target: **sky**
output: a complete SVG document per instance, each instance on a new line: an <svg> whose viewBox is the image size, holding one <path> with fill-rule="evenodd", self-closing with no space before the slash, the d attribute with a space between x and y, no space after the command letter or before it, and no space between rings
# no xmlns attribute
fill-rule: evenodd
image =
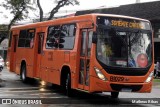
<svg viewBox="0 0 160 107"><path fill-rule="evenodd" d="M116 7L122 5L131 4L136 3L136 0L77 0L81 3L80 4L79 6L71 6L73 5L62 7L56 15L56 16L60 16L65 14L69 14L79 10L93 9L98 8L105 7L107 8L112 7ZM10 12L6 10L1 7L0 8L0 12L3 12L1 13L0 14L0 24L4 24L9 23L9 22L13 17L10 13ZM52 0L40 0L40 2L44 11L44 12L46 16L48 12L52 9L54 5L54 1ZM30 18L26 20L31 20L36 18L39 14L38 15L38 11L30 11L29 14ZM160 0L140 0L140 3L145 2L160 1ZM3 1L5 0L0 0L0 5Z"/></svg>

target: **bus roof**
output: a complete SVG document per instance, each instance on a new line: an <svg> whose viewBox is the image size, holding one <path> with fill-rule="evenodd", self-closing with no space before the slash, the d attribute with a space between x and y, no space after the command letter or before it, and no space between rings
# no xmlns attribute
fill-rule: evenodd
<svg viewBox="0 0 160 107"><path fill-rule="evenodd" d="M98 13L100 14L95 13L94 15L99 16L103 16L116 17L129 19L133 19L137 20L148 21L149 23L149 20L135 17L127 16L123 15L109 14L104 14Z"/></svg>
<svg viewBox="0 0 160 107"><path fill-rule="evenodd" d="M63 24L64 23L68 22L69 23L73 23L77 21L81 21L83 17L85 20L92 20L90 19L97 16L101 16L116 17L120 18L133 19L138 20L145 21L149 22L150 21L145 19L133 17L121 15L109 14L105 14L91 13L93 14L88 14L77 16L70 17L64 18L55 19L41 22L26 24L24 25L12 26L11 29L22 28L22 29L28 27L26 28L31 28L39 26L39 27L43 26L52 25L52 24L56 25L57 21L59 25L59 22Z"/></svg>

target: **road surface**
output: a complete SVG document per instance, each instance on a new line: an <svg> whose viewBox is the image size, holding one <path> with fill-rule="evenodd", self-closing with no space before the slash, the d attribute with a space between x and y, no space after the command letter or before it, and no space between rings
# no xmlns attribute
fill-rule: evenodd
<svg viewBox="0 0 160 107"><path fill-rule="evenodd" d="M5 68L1 73L0 77L2 81L1 83L0 92L0 107L22 107L20 106L27 107L94 107L119 106L121 107L126 106L136 106L134 105L141 107L160 106L160 82L154 82L153 85L152 92L150 93L133 93L121 92L118 99L113 99L110 97L110 93L105 92L97 94L89 94L82 92L75 91L75 92L74 96L70 98L68 97L62 92L60 87L56 86L53 87L50 83L46 83L41 81L33 81L32 79L31 83L27 83L27 84L22 83L19 76L15 74L10 72ZM7 104L10 103L12 104Z"/></svg>

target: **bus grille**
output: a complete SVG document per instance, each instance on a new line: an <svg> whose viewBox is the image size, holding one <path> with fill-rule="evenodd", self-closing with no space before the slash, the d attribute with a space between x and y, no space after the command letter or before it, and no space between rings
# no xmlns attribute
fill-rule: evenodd
<svg viewBox="0 0 160 107"><path fill-rule="evenodd" d="M110 84L111 88L116 91L122 91L122 89L131 89L133 93L134 92L139 91L142 87L142 85L126 85L114 84Z"/></svg>

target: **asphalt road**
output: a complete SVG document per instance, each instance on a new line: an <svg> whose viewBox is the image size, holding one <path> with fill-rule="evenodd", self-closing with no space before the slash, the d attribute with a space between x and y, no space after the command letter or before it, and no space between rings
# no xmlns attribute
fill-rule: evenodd
<svg viewBox="0 0 160 107"><path fill-rule="evenodd" d="M82 92L74 91L74 96L70 98L68 97L62 92L60 87L56 86L53 87L51 84L40 81L31 80L30 83L25 84L21 82L20 77L17 75L8 71L9 70L5 69L1 72L0 77L2 81L0 85L0 107L9 107L7 106L14 107L22 107L20 106L27 107L94 107L119 106L121 107L126 106L133 106L144 107L149 106L147 107L154 106L160 106L160 83L158 82L154 82L153 85L152 92L150 93L135 93L121 92L118 99L113 99L110 97L110 93L104 92L105 93L93 94L89 94Z"/></svg>

